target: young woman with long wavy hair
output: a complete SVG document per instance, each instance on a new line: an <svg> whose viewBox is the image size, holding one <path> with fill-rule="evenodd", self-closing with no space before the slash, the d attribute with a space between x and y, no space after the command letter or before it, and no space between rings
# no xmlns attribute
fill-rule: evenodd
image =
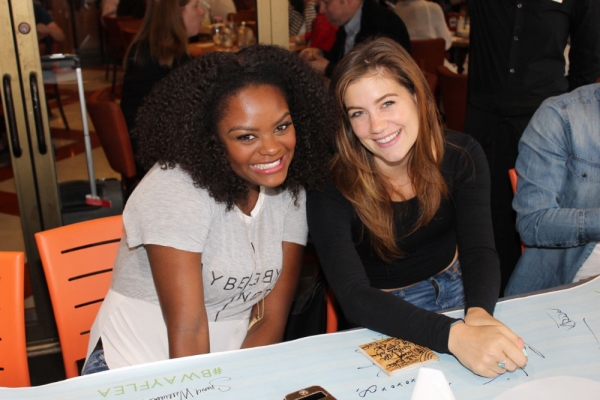
<svg viewBox="0 0 600 400"><path fill-rule="evenodd" d="M490 213L490 181L486 159L478 143L465 134L444 130L433 96L419 67L403 48L389 39L376 39L357 46L343 59L334 72L331 83L338 105L342 109L341 128L335 134L335 154L331 166L332 183L323 191L312 191L306 203L309 227L322 267L345 315L350 323L427 346L438 352L453 353L467 368L480 375L492 377L525 365L524 342L492 315L498 296L500 281L498 257L494 247ZM465 307L465 319L455 319L435 312L454 307Z"/></svg>

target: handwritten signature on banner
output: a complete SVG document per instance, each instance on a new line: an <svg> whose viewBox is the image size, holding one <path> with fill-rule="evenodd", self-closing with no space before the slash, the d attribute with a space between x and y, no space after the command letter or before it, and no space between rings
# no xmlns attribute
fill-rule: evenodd
<svg viewBox="0 0 600 400"><path fill-rule="evenodd" d="M167 389L175 384L179 385L188 381L192 384L200 384L196 387L183 389L161 394L156 394L152 393L151 399L169 399L192 398L196 395L211 391L227 392L232 388L227 384L232 378L222 375L222 369L218 367L214 368L204 369L197 373L193 372L165 377L160 377L137 382L100 389L97 390L98 394L103 398L126 395L130 396L147 390L161 388Z"/></svg>
<svg viewBox="0 0 600 400"><path fill-rule="evenodd" d="M577 322L569 317L567 313L558 308L550 308L546 313L556 325L557 329L564 329L565 331L569 331L577 326ZM530 357L533 353L543 359L547 358L543 353L526 342L525 346L529 351ZM600 344L600 341L584 317L581 319L594 338L596 343ZM492 382L497 379L502 377L505 375L499 375L496 377L482 384L485 385ZM528 377L530 376L524 368L517 368Z"/></svg>
<svg viewBox="0 0 600 400"><path fill-rule="evenodd" d="M565 326L569 330L575 328L576 322L571 320L566 313L559 309L552 309L546 313L555 323L559 329Z"/></svg>
<svg viewBox="0 0 600 400"><path fill-rule="evenodd" d="M391 391L395 389L405 388L412 387L411 385L416 383L416 378L413 378L407 379L399 379L396 384L384 385L372 385L365 389L356 389L356 393L359 397L363 398L370 394L381 392Z"/></svg>

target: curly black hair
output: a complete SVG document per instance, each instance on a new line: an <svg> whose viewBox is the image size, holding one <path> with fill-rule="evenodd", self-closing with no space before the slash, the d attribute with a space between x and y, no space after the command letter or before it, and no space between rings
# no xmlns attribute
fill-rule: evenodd
<svg viewBox="0 0 600 400"><path fill-rule="evenodd" d="M157 162L165 168L173 168L177 165L190 174L196 186L207 190L216 201L226 203L229 210L235 203L246 201L249 190L247 183L233 172L228 161L225 148L218 136L217 126L226 111L228 100L246 86L271 85L281 90L288 104L296 132L295 154L282 187L289 189L296 200L301 186L308 190L321 188L327 179L330 159L332 155L332 136L338 125L338 112L337 107L323 81L304 60L294 53L276 46L258 45L245 48L236 53L218 52L207 54L176 69L154 87L137 114L135 131L131 133L139 140L139 160L147 169Z"/></svg>

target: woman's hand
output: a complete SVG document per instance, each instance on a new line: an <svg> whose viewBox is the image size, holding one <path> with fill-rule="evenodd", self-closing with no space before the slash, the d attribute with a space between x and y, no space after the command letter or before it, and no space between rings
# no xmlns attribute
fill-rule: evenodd
<svg viewBox="0 0 600 400"><path fill-rule="evenodd" d="M506 327L508 329L504 324L492 316L486 311L482 308L477 307L469 308L465 316L465 322L469 325L476 326L493 325Z"/></svg>
<svg viewBox="0 0 600 400"><path fill-rule="evenodd" d="M316 72L321 75L324 75L329 62L323 55L322 50L315 48L310 47L302 50L300 53L300 57L307 61Z"/></svg>
<svg viewBox="0 0 600 400"><path fill-rule="evenodd" d="M282 242L283 254L283 260L282 271L274 288L264 299L264 308L262 318L249 330L243 343L241 348L246 348L266 345L281 342L282 340L289 312L297 287L304 250L304 246L295 243L287 242ZM252 308L251 319L259 313L259 303L262 310L262 300Z"/></svg>
<svg viewBox="0 0 600 400"><path fill-rule="evenodd" d="M170 247L155 245L145 245L163 316L166 324L169 344L169 357L173 358L206 353L210 352L208 319L204 302L203 285L201 263L201 253L196 253L179 250Z"/></svg>
<svg viewBox="0 0 600 400"><path fill-rule="evenodd" d="M463 365L478 375L492 378L507 371L514 371L517 367L522 368L527 364L527 357L523 351L524 347L524 341L511 331L506 325L494 318L481 308L468 309L464 324L460 323L454 325L450 330L449 343L449 350ZM498 365L500 363L504 364L504 368Z"/></svg>

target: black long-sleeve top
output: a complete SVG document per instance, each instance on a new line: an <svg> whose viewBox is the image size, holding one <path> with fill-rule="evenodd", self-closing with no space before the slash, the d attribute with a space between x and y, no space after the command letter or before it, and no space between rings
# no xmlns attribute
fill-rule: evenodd
<svg viewBox="0 0 600 400"><path fill-rule="evenodd" d="M497 111L507 115L520 115L534 112L544 99L572 90L580 86L595 82L600 73L600 0L564 0L560 1L542 0L469 0L471 27L469 61L469 101L480 108ZM570 45L568 73L565 77L564 49L570 37Z"/></svg>
<svg viewBox="0 0 600 400"><path fill-rule="evenodd" d="M405 339L431 348L436 351L448 353L449 330L455 319L419 308L383 290L410 285L437 274L450 265L457 249L461 267L467 307L482 307L492 315L498 297L500 282L499 260L494 246L490 209L490 178L486 158L479 144L468 135L447 130L444 156L441 168L449 193L431 222L407 237L401 238L402 232L409 230L416 217L418 203L416 199L394 203L394 222L398 236L397 245L407 255L391 264L384 263L371 248L368 233L361 236L364 226L350 203L332 183L323 192L311 191L307 198L307 211L309 230L325 275L346 317L350 322L388 335Z"/></svg>

